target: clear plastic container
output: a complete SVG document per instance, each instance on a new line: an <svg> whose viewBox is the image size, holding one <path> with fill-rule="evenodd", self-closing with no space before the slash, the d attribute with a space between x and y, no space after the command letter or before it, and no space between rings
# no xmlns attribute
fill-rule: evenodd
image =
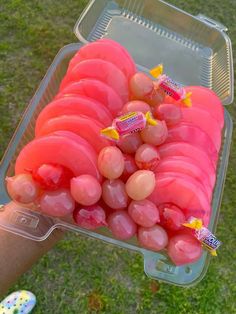
<svg viewBox="0 0 236 314"><path fill-rule="evenodd" d="M166 66L166 72L181 83L187 85L202 85L213 89L219 96L225 105L231 103L233 99L233 77L232 54L230 39L225 33L227 29L222 25L201 15L197 17L192 16L162 1L112 1L96 0L89 3L75 26L75 33L82 42L92 41L102 37L108 37L117 40L129 50L136 61L140 70L146 71L158 63L163 62ZM51 101L57 92L60 82L64 76L70 59L82 45L82 43L66 45L58 53L27 108L2 160L0 170L0 228L33 240L44 241L55 228L61 228L81 233L121 247L142 253L144 257L144 271L150 277L181 286L188 286L196 283L201 280L206 272L211 257L205 252L197 263L176 267L170 261L164 251L159 254L139 247L135 239L125 242L114 239L107 229L102 228L96 232L90 231L80 228L67 219L52 218L24 207L14 211L7 205L10 201L6 191L4 179L6 175L13 175L15 159L24 145L33 139L35 119L44 106ZM222 136L222 145L217 172L217 178L212 203L212 214L209 228L215 233L220 208L229 155L232 132L232 121L229 114L225 109L225 126ZM9 211L9 215L5 215L4 211Z"/></svg>

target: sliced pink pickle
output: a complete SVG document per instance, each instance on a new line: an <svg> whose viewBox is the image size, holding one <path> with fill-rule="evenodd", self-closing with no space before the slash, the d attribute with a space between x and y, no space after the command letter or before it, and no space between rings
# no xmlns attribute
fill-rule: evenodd
<svg viewBox="0 0 236 314"><path fill-rule="evenodd" d="M97 153L99 153L101 149L107 146L111 145L109 141L104 138L100 135L100 130L105 127L97 121L90 118L90 119L84 116L66 115L62 116L48 120L42 127L36 135L36 137L49 134L53 132L61 130L73 132L78 135L82 137L90 143Z"/></svg>
<svg viewBox="0 0 236 314"><path fill-rule="evenodd" d="M169 239L169 243L167 249L168 254L174 264L178 266L190 263L194 263L195 262L201 257L202 253L202 247L200 241L197 240L193 235L185 233L184 231L181 231Z"/></svg>
<svg viewBox="0 0 236 314"><path fill-rule="evenodd" d="M187 142L195 146L199 147L203 150L208 154L210 159L214 162L215 166L217 164L218 154L214 145L212 141L205 131L194 125L194 124L182 122L176 126L170 128L168 132L168 136L165 143L176 142Z"/></svg>
<svg viewBox="0 0 236 314"><path fill-rule="evenodd" d="M224 124L224 108L219 97L211 90L205 87L201 86L189 86L185 88L187 92L191 92L192 93L191 97L192 101L192 107L202 109L208 111L211 115L214 118L218 121L220 128L223 128Z"/></svg>
<svg viewBox="0 0 236 314"><path fill-rule="evenodd" d="M36 121L35 133L37 134L41 128L44 123L48 120L62 115L84 115L92 118L97 120L102 123L106 126L110 125L112 121L112 117L108 109L107 109L100 103L93 100L85 96L81 96L77 95L79 96L68 97L55 100L48 104L41 112L38 117Z"/></svg>
<svg viewBox="0 0 236 314"><path fill-rule="evenodd" d="M70 61L67 73L68 73L80 62L84 60L91 59L101 59L110 62L119 68L124 74L128 79L135 73L135 69L126 54L117 46L107 42L103 41L96 41L91 43L90 43L81 47L74 57Z"/></svg>
<svg viewBox="0 0 236 314"><path fill-rule="evenodd" d="M61 83L60 88L61 92L65 87L67 85L73 82L78 81L85 78L90 78L99 80L107 84L112 87L121 98L124 103L128 102L129 94L128 85L128 81L122 71L110 62L98 59L92 59L86 60L81 62L74 67L72 71L65 76Z"/></svg>
<svg viewBox="0 0 236 314"><path fill-rule="evenodd" d="M210 219L211 212L211 208L210 203L207 196L202 187L197 181L186 175L183 177L178 176L174 173L164 173L156 175L156 184L153 193L147 198L158 206L164 203L172 203L182 209L187 219L192 216L203 220L205 226L208 226Z"/></svg>
<svg viewBox="0 0 236 314"><path fill-rule="evenodd" d="M106 42L108 44L115 46L121 50L122 50L122 52L126 55L127 59L129 59L130 64L132 69L132 72L136 73L135 72L137 71L135 63L131 55L126 48L116 41L113 40L108 38L103 38L97 41L100 42Z"/></svg>
<svg viewBox="0 0 236 314"><path fill-rule="evenodd" d="M101 81L94 79L82 79L82 80L70 84L65 87L55 98L56 99L64 97L69 97L73 96L74 97L78 95L88 97L97 101L105 106L110 112L115 117L122 108L123 103L119 95L115 92L113 88L106 84Z"/></svg>
<svg viewBox="0 0 236 314"><path fill-rule="evenodd" d="M163 158L173 156L184 156L189 157L195 160L199 166L203 171L207 171L208 175L212 177L210 182L215 182L215 170L216 166L214 164L210 159L207 153L198 147L186 142L172 142L174 143L169 143L162 145L158 147L158 151L162 159Z"/></svg>
<svg viewBox="0 0 236 314"><path fill-rule="evenodd" d="M15 165L15 173L18 174L23 173L27 173L29 169L33 170L36 169L43 164L55 163L63 166L69 169L73 172L76 177L82 174L89 174L95 177L100 181L101 177L97 167L97 158L96 153L89 150L83 145L76 142L66 137L51 135L40 138L35 139L26 145L21 151L17 158Z"/></svg>
<svg viewBox="0 0 236 314"><path fill-rule="evenodd" d="M211 199L212 191L212 186L210 182L209 181L208 173L202 170L193 159L186 157L182 156L178 157L173 156L175 157L169 157L162 159L161 160L158 165L155 171L157 174L161 173L170 172L178 174L182 174L187 175L198 181L199 183L203 185L207 193L209 199Z"/></svg>
<svg viewBox="0 0 236 314"><path fill-rule="evenodd" d="M206 132L214 144L216 148L217 152L219 152L221 145L221 129L217 120L210 115L211 114L205 111L205 110L193 107L189 108L183 108L182 111L182 121L184 122L191 123L196 126L197 126L205 132Z"/></svg>

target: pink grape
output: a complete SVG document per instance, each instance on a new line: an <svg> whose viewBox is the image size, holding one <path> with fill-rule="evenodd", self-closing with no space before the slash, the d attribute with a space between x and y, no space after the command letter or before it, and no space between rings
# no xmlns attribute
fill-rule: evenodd
<svg viewBox="0 0 236 314"><path fill-rule="evenodd" d="M100 227L105 226L107 225L106 220L106 215L104 210L101 206L97 205L92 205L94 206L87 206L76 208L73 214L74 219L75 221L80 227L91 230L94 230Z"/></svg>
<svg viewBox="0 0 236 314"><path fill-rule="evenodd" d="M140 100L134 100L125 104L121 112L123 114L125 114L131 112L141 112L145 114L146 112L151 111L151 109L149 105L145 102Z"/></svg>
<svg viewBox="0 0 236 314"><path fill-rule="evenodd" d="M154 85L152 79L145 74L141 72L136 72L131 78L129 84L130 90L133 96L137 99L142 99L147 96L148 96L152 93L154 89Z"/></svg>
<svg viewBox="0 0 236 314"><path fill-rule="evenodd" d="M175 231L178 230L183 229L183 225L182 224L187 221L186 220L185 216L179 207L176 206L170 203L165 203L167 204L162 204L158 206L158 208L160 215L160 223L164 228Z"/></svg>
<svg viewBox="0 0 236 314"><path fill-rule="evenodd" d="M71 180L71 194L74 199L80 204L87 206L89 206L95 204L100 198L102 193L102 189L100 184L98 180L94 177L90 175L83 175L76 177Z"/></svg>
<svg viewBox="0 0 236 314"><path fill-rule="evenodd" d="M110 208L115 209L119 209L126 208L128 203L128 196L125 190L125 184L119 179L115 179L117 180L107 180L103 183L102 188L102 196L104 201Z"/></svg>
<svg viewBox="0 0 236 314"><path fill-rule="evenodd" d="M27 204L35 201L39 195L39 189L38 185L34 182L31 175L27 174L21 174L11 177L7 177L6 180L7 190L9 195L12 199L13 200L20 203Z"/></svg>
<svg viewBox="0 0 236 314"><path fill-rule="evenodd" d="M164 143L168 136L168 130L165 121L162 121L158 120L158 122L156 126L149 125L144 129L141 132L141 136L142 140L146 143L151 144L155 146L160 145Z"/></svg>
<svg viewBox="0 0 236 314"><path fill-rule="evenodd" d="M201 257L202 251L201 243L196 239L193 235L182 232L170 238L169 243L167 248L168 254L172 261L177 266L195 262Z"/></svg>
<svg viewBox="0 0 236 314"><path fill-rule="evenodd" d="M39 204L42 211L45 214L57 217L62 217L68 215L72 213L75 207L75 202L71 195L69 191L65 189L58 189L57 191L53 191L45 192L41 197L39 201Z"/></svg>
<svg viewBox="0 0 236 314"><path fill-rule="evenodd" d="M181 123L182 115L181 108L176 105L172 104L161 104L157 106L156 106L154 110L155 113L154 114L155 117L160 120L164 120L166 122L167 126L172 126L178 124L180 121Z"/></svg>
<svg viewBox="0 0 236 314"><path fill-rule="evenodd" d="M142 144L137 150L135 156L135 161L139 169L143 169L150 170L154 171L156 168L160 160L160 156L157 150L154 146L147 144Z"/></svg>
<svg viewBox="0 0 236 314"><path fill-rule="evenodd" d="M127 154L131 154L135 153L139 146L143 143L141 137L139 133L131 133L133 134L129 134L120 138L119 142L117 144L119 148L120 148L122 152Z"/></svg>
<svg viewBox="0 0 236 314"><path fill-rule="evenodd" d="M115 179L121 176L122 173L124 169L124 160L122 152L116 147L111 146L107 146L102 149L99 154L98 159L98 168L101 174L105 177L109 179Z"/></svg>
<svg viewBox="0 0 236 314"><path fill-rule="evenodd" d="M123 240L127 240L134 236L136 234L137 228L136 224L134 222L127 213L126 211L120 210L122 211L117 211L109 216L108 219L108 226L114 236L119 239Z"/></svg>
<svg viewBox="0 0 236 314"><path fill-rule="evenodd" d="M149 104L149 105L154 106L160 105L160 104L164 102L165 96L165 92L163 90L159 89L159 86L157 82L155 81L153 81L154 88L152 92L152 93L145 97L144 98L143 100Z"/></svg>
<svg viewBox="0 0 236 314"><path fill-rule="evenodd" d="M52 164L43 164L36 169L32 171L32 176L35 181L44 189L49 190L56 190L59 188L68 188L70 185L70 181L73 176L73 173L67 168L60 165Z"/></svg>
<svg viewBox="0 0 236 314"><path fill-rule="evenodd" d="M155 225L149 228L141 227L140 227L138 231L138 240L141 246L148 249L156 251L159 251L163 249L167 246L168 242L168 236L166 232L162 227L158 225Z"/></svg>
<svg viewBox="0 0 236 314"><path fill-rule="evenodd" d="M136 201L132 201L129 206L128 208L128 212L130 216L134 221L136 223L141 226L146 227L151 227L160 221L159 212L155 204L150 201L145 199L146 200Z"/></svg>
<svg viewBox="0 0 236 314"><path fill-rule="evenodd" d="M155 176L153 172L148 170L139 170L137 171L131 175L126 183L126 191L129 197L134 200L143 200L149 196L153 191L155 187Z"/></svg>
<svg viewBox="0 0 236 314"><path fill-rule="evenodd" d="M124 154L124 170L121 177L120 177L125 183L129 177L136 171L138 170L138 168L135 162L135 160L133 156L126 154Z"/></svg>

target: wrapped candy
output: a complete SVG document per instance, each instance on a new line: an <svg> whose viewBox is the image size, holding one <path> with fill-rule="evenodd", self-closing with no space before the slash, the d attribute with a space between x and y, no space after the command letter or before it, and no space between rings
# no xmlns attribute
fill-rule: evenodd
<svg viewBox="0 0 236 314"><path fill-rule="evenodd" d="M184 88L180 86L177 82L172 79L165 74L163 74L163 65L161 64L156 67L150 70L150 74L155 78L158 79L158 85L160 89L164 91L164 92L175 100L180 101L188 107L191 107L191 92L186 92Z"/></svg>
<svg viewBox="0 0 236 314"><path fill-rule="evenodd" d="M210 230L203 226L202 222L201 220L194 217L190 217L188 220L188 222L183 224L184 226L189 228L195 230L194 235L201 243L203 246L205 248L210 252L212 256L217 256L216 250L218 249L221 244L221 242L217 239L215 235L212 234Z"/></svg>
<svg viewBox="0 0 236 314"><path fill-rule="evenodd" d="M154 126L157 125L157 121L152 117L151 112L148 111L145 115L141 112L131 112L125 115L123 115L113 120L112 126L109 127L101 130L101 135L109 139L115 140L116 141L120 139L120 137L129 134L141 131L142 130L149 124Z"/></svg>

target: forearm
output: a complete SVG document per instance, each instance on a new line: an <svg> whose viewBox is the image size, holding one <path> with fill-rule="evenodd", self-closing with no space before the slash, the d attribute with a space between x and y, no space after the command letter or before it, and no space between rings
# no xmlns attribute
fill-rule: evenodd
<svg viewBox="0 0 236 314"><path fill-rule="evenodd" d="M0 229L0 296L2 296L17 279L21 275L29 269L36 261L53 247L63 236L63 232L58 230L54 231L48 238L47 240L40 242L33 241L10 233Z"/></svg>

